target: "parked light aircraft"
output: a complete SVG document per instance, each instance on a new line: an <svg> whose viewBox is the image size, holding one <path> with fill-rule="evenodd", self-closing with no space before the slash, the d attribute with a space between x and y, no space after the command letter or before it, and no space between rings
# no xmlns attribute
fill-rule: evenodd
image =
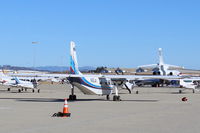
<svg viewBox="0 0 200 133"><path fill-rule="evenodd" d="M169 70L169 68L184 68L182 67L173 65L165 64L164 61L162 52L162 48L159 48L158 53L159 51L159 62L158 64L154 64L146 65L138 66L138 68L154 68L153 71L153 75L175 75L177 76L181 74L178 70Z"/></svg>
<svg viewBox="0 0 200 133"><path fill-rule="evenodd" d="M27 81L22 81L24 80L17 78L19 77L14 77L8 76L2 73L0 75L0 83L5 86L9 86L8 91L10 91L12 87L13 88L19 88L18 91L19 92L23 91L25 88L25 92L27 89L32 89L32 92L36 91L35 90L36 88L39 94L40 90L41 89L37 89L37 84L36 80L33 80L33 82Z"/></svg>
<svg viewBox="0 0 200 133"><path fill-rule="evenodd" d="M69 97L70 100L76 100L76 96L74 93L74 86L75 86L79 89L85 94L92 95L106 95L108 100L111 94L114 93L113 100L114 101L118 101L120 100L119 91L118 93L119 88L125 85L126 85L127 82L131 80L142 79L177 79L181 77L175 76L162 76L154 75L150 76L128 75L85 75L80 72L78 68L77 56L76 53L75 44L74 42L70 42L70 74L72 75L69 75L68 79L71 85L71 94ZM126 86L128 90L130 90L132 89L127 87L129 86Z"/></svg>
<svg viewBox="0 0 200 133"><path fill-rule="evenodd" d="M186 89L192 90L194 92L192 93L199 92L200 84L200 77L189 77L191 78L176 79L171 81L172 85L172 86L179 87L180 87L179 92L180 93Z"/></svg>

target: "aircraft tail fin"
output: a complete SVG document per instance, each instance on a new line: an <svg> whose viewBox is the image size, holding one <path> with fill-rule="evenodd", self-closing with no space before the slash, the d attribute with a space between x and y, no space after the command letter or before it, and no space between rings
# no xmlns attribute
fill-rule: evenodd
<svg viewBox="0 0 200 133"><path fill-rule="evenodd" d="M20 81L16 76L15 79L16 84L20 84Z"/></svg>
<svg viewBox="0 0 200 133"><path fill-rule="evenodd" d="M77 75L82 73L79 71L77 59L76 51L75 46L75 44L72 40L70 43L70 74L77 74Z"/></svg>
<svg viewBox="0 0 200 133"><path fill-rule="evenodd" d="M159 50L159 65L163 65L164 64L163 53L162 55L163 51L162 53L162 48L159 48L158 52Z"/></svg>

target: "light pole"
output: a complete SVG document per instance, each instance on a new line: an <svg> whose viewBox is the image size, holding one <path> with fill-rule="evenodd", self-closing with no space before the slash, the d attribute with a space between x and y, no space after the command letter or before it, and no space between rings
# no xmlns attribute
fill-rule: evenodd
<svg viewBox="0 0 200 133"><path fill-rule="evenodd" d="M37 50L36 52L37 48L36 50L36 45L40 43L35 41L31 43L34 45L33 52L33 67L35 70L36 64L36 56L37 52L36 54Z"/></svg>

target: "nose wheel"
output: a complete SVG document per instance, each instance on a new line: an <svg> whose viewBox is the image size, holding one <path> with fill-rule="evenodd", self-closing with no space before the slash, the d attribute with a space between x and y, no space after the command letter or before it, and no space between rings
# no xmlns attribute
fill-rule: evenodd
<svg viewBox="0 0 200 133"><path fill-rule="evenodd" d="M69 99L67 100L73 101L77 100L76 95L69 95Z"/></svg>
<svg viewBox="0 0 200 133"><path fill-rule="evenodd" d="M74 93L74 85L71 84L71 95L69 95L69 99L67 100L73 101L77 100L76 94L75 96Z"/></svg>

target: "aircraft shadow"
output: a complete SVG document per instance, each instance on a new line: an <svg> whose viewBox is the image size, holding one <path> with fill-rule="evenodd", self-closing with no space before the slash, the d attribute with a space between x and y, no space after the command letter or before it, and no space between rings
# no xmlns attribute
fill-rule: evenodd
<svg viewBox="0 0 200 133"><path fill-rule="evenodd" d="M48 98L0 98L1 101L1 99L4 100L15 100L21 102L64 102L64 99ZM68 100L68 102L79 102L94 101L99 101L103 102L101 101L108 102L112 102L112 100L100 99L78 99L74 101ZM160 100L123 100L123 98L121 102L157 102Z"/></svg>
<svg viewBox="0 0 200 133"><path fill-rule="evenodd" d="M160 100L123 100L122 98L122 101L129 102L158 102Z"/></svg>
<svg viewBox="0 0 200 133"><path fill-rule="evenodd" d="M1 101L1 99L4 100L14 100L22 102L63 102L64 104L64 99L49 98L0 98ZM108 101L104 99L78 99L74 101L68 100L68 102L73 102L88 101Z"/></svg>
<svg viewBox="0 0 200 133"><path fill-rule="evenodd" d="M62 99L46 98L0 98L0 99L7 100L14 100L24 102L64 102L64 100Z"/></svg>

